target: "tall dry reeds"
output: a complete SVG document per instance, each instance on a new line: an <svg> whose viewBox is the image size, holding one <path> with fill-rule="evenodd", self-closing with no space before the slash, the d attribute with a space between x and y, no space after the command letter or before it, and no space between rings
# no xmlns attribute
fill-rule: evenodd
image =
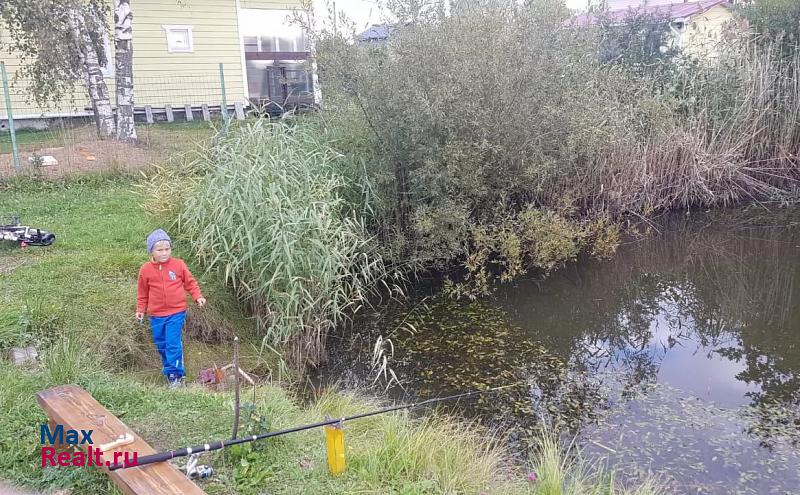
<svg viewBox="0 0 800 495"><path fill-rule="evenodd" d="M740 39L716 58L684 66L676 75L681 86L680 92L674 95L680 108L666 126L659 126L658 131L633 138L628 138L595 151L591 158L586 177L579 177L581 195L590 209L609 209L614 212L663 210L701 206L726 206L750 200L785 199L797 195L800 171L800 86L797 76L800 72L800 56L796 55L788 59L779 55L775 46L765 46ZM659 103L665 105L674 103L667 100Z"/></svg>

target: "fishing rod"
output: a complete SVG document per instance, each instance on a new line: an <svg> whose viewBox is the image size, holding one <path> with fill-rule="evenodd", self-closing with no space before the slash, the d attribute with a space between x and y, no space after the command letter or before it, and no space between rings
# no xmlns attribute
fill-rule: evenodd
<svg viewBox="0 0 800 495"><path fill-rule="evenodd" d="M457 399L496 391L517 386L519 382L515 384L468 392L449 396L430 399L420 402L389 407L378 410L335 419L331 419L311 424L303 425L266 433L233 439L221 440L194 446L147 455L137 459L136 464L119 462L108 467L109 471L132 467L137 467L199 453L212 451L235 445L266 439L292 433L345 422L404 409L409 409L429 404Z"/></svg>

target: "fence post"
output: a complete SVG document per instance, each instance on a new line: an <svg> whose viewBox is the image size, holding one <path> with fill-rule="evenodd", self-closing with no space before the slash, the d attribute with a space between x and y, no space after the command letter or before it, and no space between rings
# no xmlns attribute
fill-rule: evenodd
<svg viewBox="0 0 800 495"><path fill-rule="evenodd" d="M5 64L4 62L0 61L0 73L2 78L9 129L11 139L13 160L16 171L19 172L21 166L20 161L19 153L16 140L15 129L15 125L13 119L13 114L11 104L10 93L7 74Z"/></svg>
<svg viewBox="0 0 800 495"><path fill-rule="evenodd" d="M221 111L226 127L228 123L228 115L227 108L226 93L224 73L224 64L219 62L219 68L220 80L222 96L222 107Z"/></svg>

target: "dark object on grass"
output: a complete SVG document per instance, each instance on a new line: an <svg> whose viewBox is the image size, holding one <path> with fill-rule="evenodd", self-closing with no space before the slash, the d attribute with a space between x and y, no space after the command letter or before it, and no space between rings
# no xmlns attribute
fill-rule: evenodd
<svg viewBox="0 0 800 495"><path fill-rule="evenodd" d="M517 382L516 384L501 386L483 390L472 391L454 395L429 399L420 402L389 407L374 411L358 414L348 417L333 419L311 424L298 426L281 430L243 437L234 439L220 440L209 443L139 457L135 463L129 464L118 463L109 465L108 470L113 471L125 468L141 466L153 463L166 461L173 458L221 449L225 447L269 438L329 425L340 424L345 422L399 410L419 407L424 405L453 400L496 391L521 385Z"/></svg>
<svg viewBox="0 0 800 495"><path fill-rule="evenodd" d="M29 226L21 225L18 217L12 217L11 223L0 226L0 240L8 240L18 243L20 247L33 246L50 246L55 240L55 235L50 232Z"/></svg>

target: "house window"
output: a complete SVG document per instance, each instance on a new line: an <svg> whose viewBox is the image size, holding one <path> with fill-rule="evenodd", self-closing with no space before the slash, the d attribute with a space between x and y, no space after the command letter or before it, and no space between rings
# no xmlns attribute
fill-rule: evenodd
<svg viewBox="0 0 800 495"><path fill-rule="evenodd" d="M301 26L293 21L294 10L268 9L242 9L241 28L245 42L245 52L304 52L308 50L304 32Z"/></svg>
<svg viewBox="0 0 800 495"><path fill-rule="evenodd" d="M192 26L180 25L164 25L163 27L166 33L168 53L193 52L193 45Z"/></svg>

